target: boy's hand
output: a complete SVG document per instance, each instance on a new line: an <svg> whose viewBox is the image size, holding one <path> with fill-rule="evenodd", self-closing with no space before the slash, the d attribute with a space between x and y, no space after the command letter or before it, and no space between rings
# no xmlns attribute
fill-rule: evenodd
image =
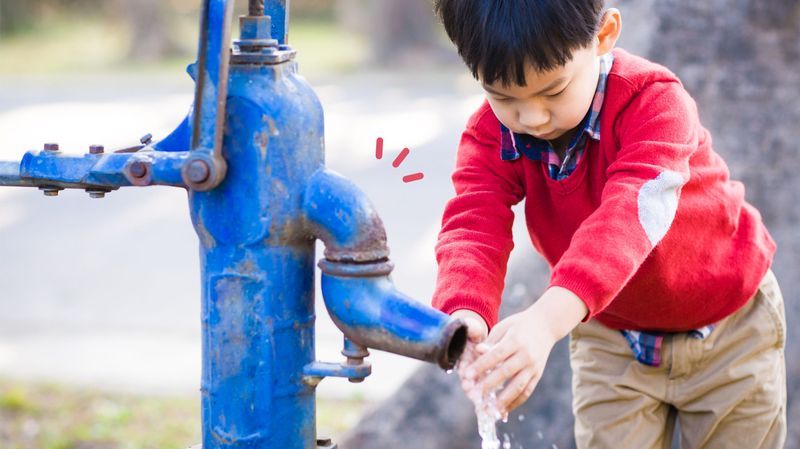
<svg viewBox="0 0 800 449"><path fill-rule="evenodd" d="M551 287L530 307L524 311L510 316L496 325L485 341L476 347L477 360L463 367L462 387L466 390L477 382L484 396L501 385L506 384L498 398L497 405L502 415L506 415L512 410L522 404L533 392L541 376L553 345L567 334L587 315L588 310L580 298L570 291L560 287Z"/></svg>
<svg viewBox="0 0 800 449"><path fill-rule="evenodd" d="M549 329L544 317L538 316L535 309L528 309L522 312L512 315L498 323L492 330L486 341L476 347L478 358L468 366L465 375L468 383L478 381L484 396L501 385L505 385L497 400L498 411L504 416L527 400L534 390L542 374L551 350L557 340ZM487 369L492 371L486 375Z"/></svg>
<svg viewBox="0 0 800 449"><path fill-rule="evenodd" d="M453 312L451 315L456 318L460 318L466 322L468 329L468 340L476 345L481 342L488 336L488 326L482 317L476 312L466 309L460 309Z"/></svg>
<svg viewBox="0 0 800 449"><path fill-rule="evenodd" d="M480 354L475 350L476 346L484 341L488 334L488 326L484 320L480 315L473 311L465 309L459 309L450 314L454 317L463 319L466 323L468 328L468 340L464 350L458 361L456 371L460 378L462 387L465 393L473 402L479 399L479 397L473 397L477 390L471 386L475 384L468 382L464 377L464 367L471 365L477 359Z"/></svg>

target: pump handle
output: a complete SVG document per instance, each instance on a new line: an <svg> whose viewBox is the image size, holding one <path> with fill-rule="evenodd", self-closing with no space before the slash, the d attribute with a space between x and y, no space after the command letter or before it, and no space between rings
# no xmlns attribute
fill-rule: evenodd
<svg viewBox="0 0 800 449"><path fill-rule="evenodd" d="M191 147L192 152L183 172L184 181L192 190L205 191L213 189L224 179L226 168L225 160L222 156L222 142L224 130L227 89L230 54L229 48L234 0L203 0L203 7L201 17ZM189 167L203 166L209 176L199 177Z"/></svg>

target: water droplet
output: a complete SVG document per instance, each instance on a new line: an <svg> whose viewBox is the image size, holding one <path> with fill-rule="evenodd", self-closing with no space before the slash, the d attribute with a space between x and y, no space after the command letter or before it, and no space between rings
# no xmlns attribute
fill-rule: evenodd
<svg viewBox="0 0 800 449"><path fill-rule="evenodd" d="M537 431L537 435L538 439L542 440L543 438L543 433L541 431Z"/></svg>
<svg viewBox="0 0 800 449"><path fill-rule="evenodd" d="M446 372L447 375L448 373L448 375L453 373L453 369L448 369L444 372Z"/></svg>
<svg viewBox="0 0 800 449"><path fill-rule="evenodd" d="M523 420L524 422L525 417L524 419L524 415L520 414L518 417L518 421L522 422Z"/></svg>
<svg viewBox="0 0 800 449"><path fill-rule="evenodd" d="M552 449L558 449L558 446L556 444L552 444Z"/></svg>
<svg viewBox="0 0 800 449"><path fill-rule="evenodd" d="M509 449L511 448L511 444L510 439L508 434L504 434L504 436L503 449Z"/></svg>

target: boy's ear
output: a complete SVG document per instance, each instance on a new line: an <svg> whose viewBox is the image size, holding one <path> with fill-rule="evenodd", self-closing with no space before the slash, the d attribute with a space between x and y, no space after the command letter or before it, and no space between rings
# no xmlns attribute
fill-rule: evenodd
<svg viewBox="0 0 800 449"><path fill-rule="evenodd" d="M613 49L620 35L622 24L620 11L615 8L608 8L603 14L598 32L596 37L597 41L597 54L602 55L607 53Z"/></svg>

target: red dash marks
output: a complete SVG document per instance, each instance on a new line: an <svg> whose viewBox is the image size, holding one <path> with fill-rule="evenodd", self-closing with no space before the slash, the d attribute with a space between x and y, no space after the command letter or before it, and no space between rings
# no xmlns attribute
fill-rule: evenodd
<svg viewBox="0 0 800 449"><path fill-rule="evenodd" d="M410 154L409 148L403 148L403 149L394 160L392 164L394 168L398 168ZM384 147L384 139L379 136L376 140L375 154L377 159L382 159ZM424 175L421 171L413 174L405 175L402 179L405 184L423 179Z"/></svg>
<svg viewBox="0 0 800 449"><path fill-rule="evenodd" d="M380 160L381 158L382 160L383 152L383 142L384 144L383 138L379 137L378 136L376 143L376 158Z"/></svg>
<svg viewBox="0 0 800 449"><path fill-rule="evenodd" d="M408 155L410 154L410 150L408 148L404 148L401 152L395 159L392 164L395 168L399 167Z"/></svg>
<svg viewBox="0 0 800 449"><path fill-rule="evenodd" d="M416 173L404 176L402 179L404 183L408 183L416 181L423 179L424 175L423 173L419 172L417 173Z"/></svg>

